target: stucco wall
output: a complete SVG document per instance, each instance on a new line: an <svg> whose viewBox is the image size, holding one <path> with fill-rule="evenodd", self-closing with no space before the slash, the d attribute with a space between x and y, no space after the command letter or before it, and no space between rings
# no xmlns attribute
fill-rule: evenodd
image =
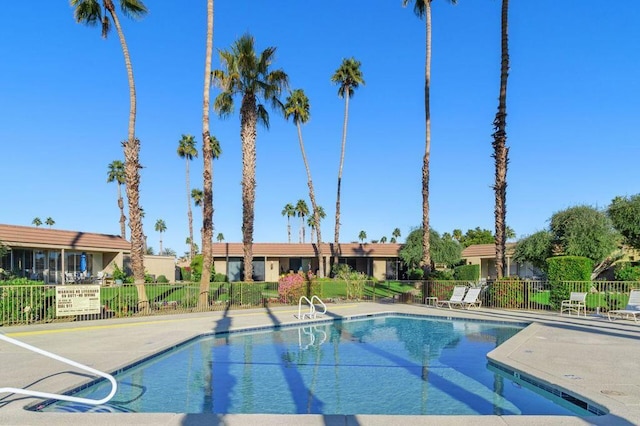
<svg viewBox="0 0 640 426"><path fill-rule="evenodd" d="M155 275L156 279L161 275L163 275L167 278L169 282L175 282L175 258L172 256L145 255L144 258L145 274Z"/></svg>

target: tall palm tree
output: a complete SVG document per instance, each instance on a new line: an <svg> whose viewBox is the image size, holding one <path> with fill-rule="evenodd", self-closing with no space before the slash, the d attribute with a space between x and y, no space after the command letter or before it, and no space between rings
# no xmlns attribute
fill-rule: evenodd
<svg viewBox="0 0 640 426"><path fill-rule="evenodd" d="M167 228L165 223L163 219L158 219L155 224L155 231L160 233L160 243L159 247L160 247L159 251L159 255L163 255L162 237L162 233L166 231Z"/></svg>
<svg viewBox="0 0 640 426"><path fill-rule="evenodd" d="M244 275L245 281L252 281L253 270L252 266L253 254L252 248L253 240L255 200L256 135L258 122L269 128L269 115L262 101L270 102L273 108L282 111L283 106L279 98L281 94L288 86L288 75L281 69L270 71L270 66L273 64L276 48L271 46L257 56L254 47L254 38L247 33L233 43L230 50L220 50L220 57L224 69L213 71L213 78L222 91L214 100L214 108L221 117L228 117L234 110L234 98L237 94L241 99L240 118L241 122L242 160L243 165L242 176L243 231Z"/></svg>
<svg viewBox="0 0 640 426"><path fill-rule="evenodd" d="M322 251L322 242L320 224L320 218L318 206L316 202L315 195L311 173L304 146L301 129L301 125L307 122L310 117L310 110L309 100L302 89L296 89L291 92L290 96L288 96L285 105L285 118L288 119L291 117L297 129L298 137L303 161L307 175L310 201L312 205L314 222L314 229L316 234L317 250L319 269L319 274L321 278L325 276L324 265L324 259ZM310 239L313 240L313 234Z"/></svg>
<svg viewBox="0 0 640 426"><path fill-rule="evenodd" d="M201 229L203 261L202 271L210 271L213 263L212 245L213 233L213 160L214 156L213 143L210 131L210 102L212 59L214 36L214 0L207 0L207 15L206 38L205 61L203 87L202 139L203 167L203 179L202 216L203 224ZM201 276L198 303L198 309L205 310L209 305L210 274L204 272Z"/></svg>
<svg viewBox="0 0 640 426"><path fill-rule="evenodd" d="M386 236L382 236L379 241L383 244L387 242L387 238Z"/></svg>
<svg viewBox="0 0 640 426"><path fill-rule="evenodd" d="M495 192L495 241L497 278L502 278L506 271L505 255L507 234L506 225L506 198L508 154L506 127L507 105L506 107L508 73L509 69L508 38L508 0L502 0L501 19L501 62L499 104L494 122L493 145L494 151L492 156L495 160L495 183L493 188Z"/></svg>
<svg viewBox="0 0 640 426"><path fill-rule="evenodd" d="M295 208L291 203L287 203L284 207L281 213L282 215L287 217L287 227L288 239L288 243L291 243L291 233L290 218L295 216L296 214Z"/></svg>
<svg viewBox="0 0 640 426"><path fill-rule="evenodd" d="M126 240L126 217L124 214L124 204L121 190L121 186L125 184L126 179L125 174L124 163L119 160L113 160L108 166L108 172L107 183L116 182L117 184L117 193L118 197L117 201L120 212L120 229L122 238Z"/></svg>
<svg viewBox="0 0 640 426"><path fill-rule="evenodd" d="M296 214L300 219L299 242L304 244L305 240L305 223L304 218L309 214L309 210L306 203L303 199L299 199L295 207Z"/></svg>
<svg viewBox="0 0 640 426"><path fill-rule="evenodd" d="M42 225L42 220L38 217L37 217L33 219L32 224L38 227L41 225Z"/></svg>
<svg viewBox="0 0 640 426"><path fill-rule="evenodd" d="M55 223L55 222L51 217L47 217L46 221L45 219L45 224L49 226L51 228Z"/></svg>
<svg viewBox="0 0 640 426"><path fill-rule="evenodd" d="M126 185L126 189L129 207L131 239L131 264L138 293L139 307L145 311L149 309L144 283L144 236L140 214L139 195L139 185L140 179L139 170L141 166L139 162L140 141L136 138L135 131L136 109L136 97L135 84L132 65L126 41L113 0L70 0L72 5L76 22L93 26L100 23L102 30L102 36L106 38L112 22L116 29L123 53L128 80L130 105L127 140L122 142L124 150ZM120 0L120 8L123 14L136 18L142 17L147 13L147 9L141 0ZM105 13L101 13L104 7Z"/></svg>
<svg viewBox="0 0 640 426"><path fill-rule="evenodd" d="M399 228L395 228L392 233L392 236L394 239L395 240L401 236L401 232Z"/></svg>
<svg viewBox="0 0 640 426"><path fill-rule="evenodd" d="M185 135L183 134L179 142L177 153L179 157L186 160L186 192L187 196L189 236L191 244L190 247L190 259L194 258L193 233L193 219L191 207L190 188L189 165L190 162L193 158L198 156L198 150L197 152L195 137L191 135Z"/></svg>
<svg viewBox="0 0 640 426"><path fill-rule="evenodd" d="M338 172L336 205L335 218L334 245L334 263L337 264L340 253L339 244L340 220L340 208L341 184L346 142L349 104L349 100L354 94L356 89L361 85L365 84L360 67L361 63L354 58L343 59L343 61L330 80L339 86L338 91L339 98L345 98L345 107L342 138L340 163Z"/></svg>
<svg viewBox="0 0 640 426"><path fill-rule="evenodd" d="M224 237L223 233L218 233L216 238L219 243L223 242L225 238Z"/></svg>
<svg viewBox="0 0 640 426"><path fill-rule="evenodd" d="M425 152L423 157L422 176L422 223L423 231L422 240L423 256L421 260L421 265L425 272L430 272L431 268L430 243L429 240L430 233L429 216L429 183L430 173L429 168L431 140L430 103L430 84L431 62L431 4L432 0L415 0L413 12L421 19L425 16L426 43L425 60L425 97L424 101L425 109ZM403 7L407 6L412 0L403 0ZM449 0L450 3L456 4L458 0Z"/></svg>
<svg viewBox="0 0 640 426"><path fill-rule="evenodd" d="M361 242L365 242L363 241L366 240L367 236L366 232L363 230L362 229L359 233L358 238Z"/></svg>

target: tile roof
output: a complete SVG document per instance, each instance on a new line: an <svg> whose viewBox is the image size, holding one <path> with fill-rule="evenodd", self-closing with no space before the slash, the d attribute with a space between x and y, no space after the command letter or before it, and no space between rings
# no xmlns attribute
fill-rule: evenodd
<svg viewBox="0 0 640 426"><path fill-rule="evenodd" d="M253 253L254 257L267 256L292 257L313 257L317 256L316 249L317 245L309 243L253 243ZM349 243L339 245L342 257L397 257L402 245L398 244ZM226 243L213 243L212 253L214 257L224 257L228 256L239 257L243 257L243 247L242 243ZM333 256L333 244L323 243L322 247L324 256Z"/></svg>
<svg viewBox="0 0 640 426"><path fill-rule="evenodd" d="M76 231L70 231L36 227L9 225L0 224L0 241L11 247L48 247L52 248L97 249L103 251L117 251L130 252L130 243L120 236Z"/></svg>
<svg viewBox="0 0 640 426"><path fill-rule="evenodd" d="M495 244L477 244L466 247L462 252L462 258L478 257L483 258L495 258L496 255L495 250ZM512 256L516 243L506 243L506 256Z"/></svg>

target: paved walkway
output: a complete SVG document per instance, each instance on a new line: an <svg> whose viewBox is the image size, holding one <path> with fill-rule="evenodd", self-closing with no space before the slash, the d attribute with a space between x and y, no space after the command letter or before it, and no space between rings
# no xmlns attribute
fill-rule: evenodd
<svg viewBox="0 0 640 426"><path fill-rule="evenodd" d="M179 414L170 413L96 414L39 413L24 410L25 406L34 404L38 399L14 394L0 394L0 425L67 425L71 424L112 425L299 425L420 425L425 424L452 425L468 423L475 425L532 425L543 424L566 425L640 425L640 325L628 320L619 320L612 323L597 317L577 318L548 313L535 313L482 309L474 311L449 310L423 306L394 304L361 303L329 305L331 316L345 317L384 312L416 313L461 318L466 317L490 320L532 322L529 327L490 353L490 358L517 371L534 376L543 382L577 395L597 406L608 410L609 414L597 417L493 416L397 416L247 415ZM286 307L269 309L241 310L195 314L8 327L0 329L5 335L103 371L113 371L200 334L263 325L296 323L296 309ZM69 374L72 368L0 341L1 387L27 388L46 392L59 393L76 387L86 381L86 377L78 374Z"/></svg>

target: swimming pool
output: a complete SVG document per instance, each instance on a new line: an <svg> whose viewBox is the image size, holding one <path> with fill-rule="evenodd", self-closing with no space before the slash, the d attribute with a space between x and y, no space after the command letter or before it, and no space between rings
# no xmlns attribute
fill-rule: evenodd
<svg viewBox="0 0 640 426"><path fill-rule="evenodd" d="M380 315L373 317L323 322L302 327L290 326L204 336L186 343L116 374L120 388L108 406L89 407L63 402L38 407L41 411L218 413L337 414L449 415L523 414L528 415L594 415L590 411L549 393L545 398L544 391L510 378L508 372L495 367L487 368L486 354L521 330L525 325L400 315ZM79 391L74 395L99 399L108 393L108 384L99 383Z"/></svg>

